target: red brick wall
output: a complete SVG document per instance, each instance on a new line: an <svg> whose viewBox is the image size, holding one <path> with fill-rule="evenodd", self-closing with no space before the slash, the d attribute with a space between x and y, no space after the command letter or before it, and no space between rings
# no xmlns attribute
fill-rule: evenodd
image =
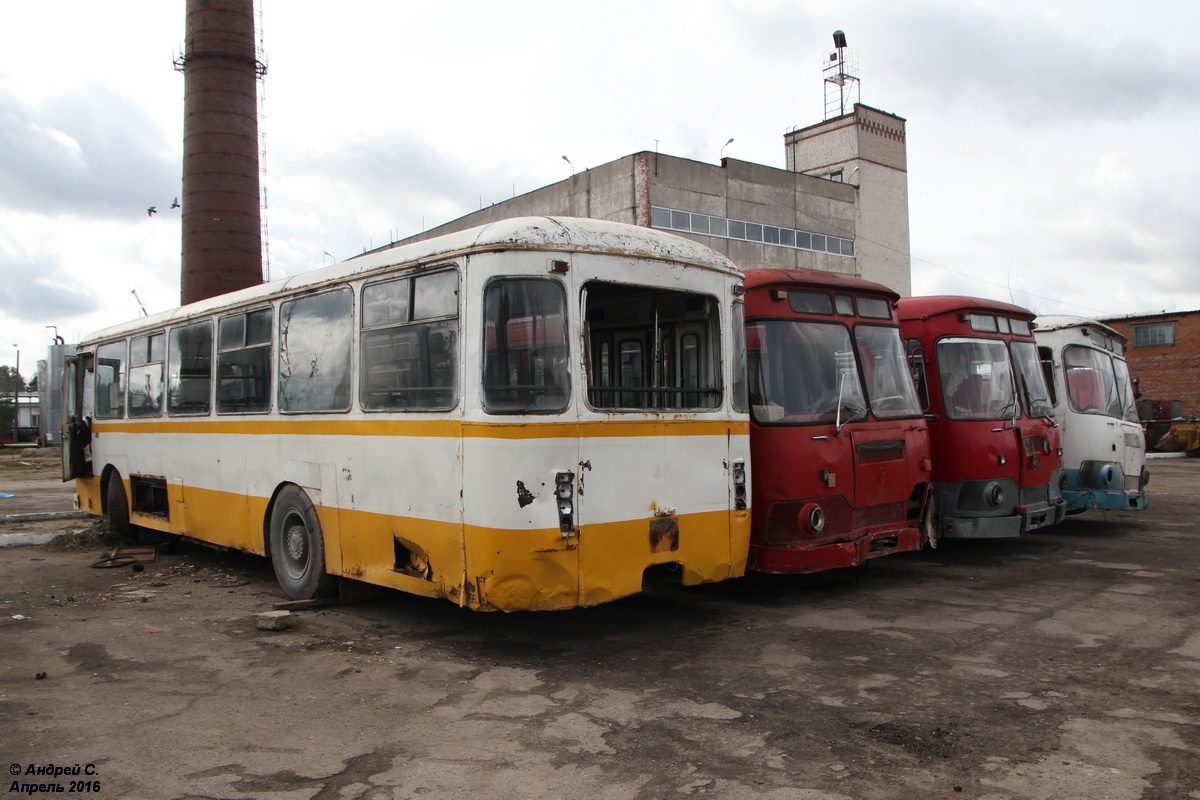
<svg viewBox="0 0 1200 800"><path fill-rule="evenodd" d="M1200 310L1170 314L1102 320L1109 326L1128 337L1126 355L1132 376L1139 379L1139 391L1143 400L1182 401L1184 418L1200 418ZM1137 324L1174 322L1175 344L1143 348L1134 346L1134 328Z"/></svg>

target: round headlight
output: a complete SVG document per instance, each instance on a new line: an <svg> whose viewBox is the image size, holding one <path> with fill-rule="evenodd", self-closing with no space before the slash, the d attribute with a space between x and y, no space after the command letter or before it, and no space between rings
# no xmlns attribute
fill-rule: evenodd
<svg viewBox="0 0 1200 800"><path fill-rule="evenodd" d="M998 483L991 483L985 491L985 500L991 507L999 507L1004 501L1004 488Z"/></svg>
<svg viewBox="0 0 1200 800"><path fill-rule="evenodd" d="M825 513L818 503L807 503L799 514L801 526L807 528L810 533L817 534L823 530L826 522L826 518Z"/></svg>

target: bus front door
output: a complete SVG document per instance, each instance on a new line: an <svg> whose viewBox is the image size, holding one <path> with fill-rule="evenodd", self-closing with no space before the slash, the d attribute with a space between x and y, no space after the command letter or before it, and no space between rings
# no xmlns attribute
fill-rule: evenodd
<svg viewBox="0 0 1200 800"><path fill-rule="evenodd" d="M84 409L85 366L81 355L66 356L62 380L62 393L64 408L61 436L62 445L61 452L62 478L64 482L78 478L92 477L92 464L89 456L91 439L90 423Z"/></svg>

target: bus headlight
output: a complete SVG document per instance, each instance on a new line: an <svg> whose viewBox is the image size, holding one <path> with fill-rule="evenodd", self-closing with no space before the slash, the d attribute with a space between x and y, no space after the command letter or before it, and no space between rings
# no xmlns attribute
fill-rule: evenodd
<svg viewBox="0 0 1200 800"><path fill-rule="evenodd" d="M826 525L826 516L824 511L818 503L809 503L802 508L799 515L799 521L802 528L806 527L811 532L815 534L820 533Z"/></svg>
<svg viewBox="0 0 1200 800"><path fill-rule="evenodd" d="M1005 496L1003 487L1001 484L993 482L986 487L984 493L984 499L987 504L995 509L1004 503Z"/></svg>

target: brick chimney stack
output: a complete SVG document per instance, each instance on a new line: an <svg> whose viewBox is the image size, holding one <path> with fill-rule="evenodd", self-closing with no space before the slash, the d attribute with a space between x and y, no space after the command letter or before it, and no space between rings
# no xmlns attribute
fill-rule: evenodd
<svg viewBox="0 0 1200 800"><path fill-rule="evenodd" d="M266 70L257 56L253 0L187 0L184 54L175 63L185 76L182 195L181 302L185 304L261 283L263 270L260 205L257 80Z"/></svg>

